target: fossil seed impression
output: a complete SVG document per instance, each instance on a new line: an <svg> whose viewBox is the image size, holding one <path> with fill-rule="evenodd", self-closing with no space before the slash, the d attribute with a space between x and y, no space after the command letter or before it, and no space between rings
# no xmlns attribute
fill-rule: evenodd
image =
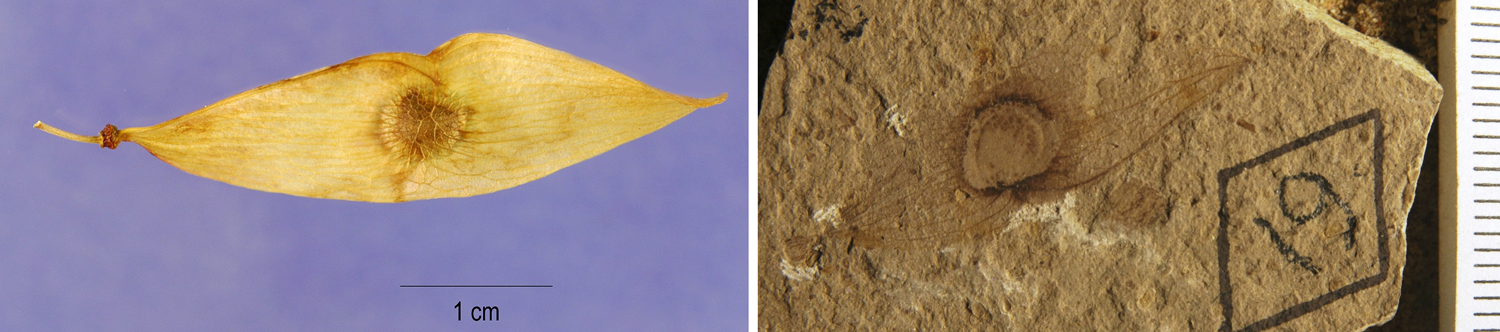
<svg viewBox="0 0 1500 332"><path fill-rule="evenodd" d="M1052 120L1047 117L1032 103L1016 101L1007 101L980 110L971 121L967 136L967 142L963 156L964 177L970 185L979 189L999 189L1012 187L1028 178L1045 172L1054 158L1058 139Z"/></svg>

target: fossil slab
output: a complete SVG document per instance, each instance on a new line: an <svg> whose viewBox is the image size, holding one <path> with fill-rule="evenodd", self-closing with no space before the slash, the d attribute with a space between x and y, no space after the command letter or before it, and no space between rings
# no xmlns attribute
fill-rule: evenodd
<svg viewBox="0 0 1500 332"><path fill-rule="evenodd" d="M798 2L783 53L770 68L759 118L759 325L767 331L890 330L1356 331L1389 319L1396 309L1405 254L1404 231L1429 126L1441 96L1441 87L1416 61L1392 47L1351 30L1300 0L1173 2L994 1L915 3L896 1L823 0Z"/></svg>

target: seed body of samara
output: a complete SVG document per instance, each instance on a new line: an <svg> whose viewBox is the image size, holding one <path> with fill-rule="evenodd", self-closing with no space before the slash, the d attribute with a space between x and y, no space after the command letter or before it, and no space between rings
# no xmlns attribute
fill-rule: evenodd
<svg viewBox="0 0 1500 332"><path fill-rule="evenodd" d="M75 135L38 122L33 126L64 138L114 148L121 142L135 142L160 159L189 173L252 189L309 197L376 202L394 202L485 194L532 181L654 131L698 109L724 102L725 94L707 100L676 95L652 87L597 64L517 38L495 34L470 33L452 39L425 56L407 53L383 53L361 57L251 90L154 126L122 129L108 124L98 137Z"/></svg>

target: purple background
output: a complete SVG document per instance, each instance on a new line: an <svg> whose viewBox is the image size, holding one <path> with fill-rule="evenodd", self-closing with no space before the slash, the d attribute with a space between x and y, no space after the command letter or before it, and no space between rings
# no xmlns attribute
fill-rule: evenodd
<svg viewBox="0 0 1500 332"><path fill-rule="evenodd" d="M0 213L0 330L311 330L706 331L742 330L749 326L747 295L747 15L744 1L622 1L410 2L380 1L314 4L255 2L232 4L162 1L91 3L33 1L0 3ZM151 126L251 88L371 53L400 51L422 54L464 32L496 32L517 36L594 61L664 90L701 98L729 92L725 104L699 110L655 133L531 183L479 197L382 204L303 198L246 189L191 175L158 160L132 142L112 151L55 137L29 127L37 120L80 134L94 134L108 122L123 127ZM402 289L401 284L552 284L554 289ZM500 321L458 321L457 303L501 307Z"/></svg>

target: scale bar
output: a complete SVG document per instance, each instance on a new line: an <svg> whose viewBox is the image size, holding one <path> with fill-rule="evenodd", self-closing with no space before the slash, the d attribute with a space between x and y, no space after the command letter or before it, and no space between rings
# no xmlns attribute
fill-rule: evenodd
<svg viewBox="0 0 1500 332"><path fill-rule="evenodd" d="M400 285L400 288L549 288L554 287L551 285Z"/></svg>

